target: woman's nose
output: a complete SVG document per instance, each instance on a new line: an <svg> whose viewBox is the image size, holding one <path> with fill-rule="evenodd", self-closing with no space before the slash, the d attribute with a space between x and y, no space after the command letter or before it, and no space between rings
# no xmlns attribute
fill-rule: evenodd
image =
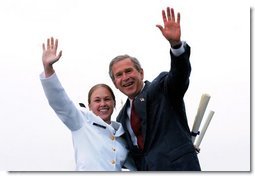
<svg viewBox="0 0 255 176"><path fill-rule="evenodd" d="M106 105L106 101L105 100L101 100L100 102L100 106L102 106Z"/></svg>

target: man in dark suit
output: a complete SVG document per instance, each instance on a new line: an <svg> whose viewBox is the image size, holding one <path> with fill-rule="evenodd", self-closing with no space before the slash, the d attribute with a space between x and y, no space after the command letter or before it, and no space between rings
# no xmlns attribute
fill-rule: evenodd
<svg viewBox="0 0 255 176"><path fill-rule="evenodd" d="M128 55L122 55L118 56L112 60L109 66L109 74L115 86L123 93L128 96L127 101L117 117L117 121L121 122L126 132L125 135L129 148L130 152L134 159L138 170L169 171L201 171L200 166L196 151L191 140L191 136L189 127L187 121L185 106L183 99L185 93L188 88L191 69L189 58L190 54L190 46L180 39L181 34L180 23L180 15L178 12L176 20L174 9L167 7L167 9L162 11L162 15L164 26L156 25L160 30L165 38L169 41L171 47L170 51L171 61L170 71L161 73L151 82L147 81L143 82L144 73L139 61L135 58ZM133 123L134 116L134 112L137 120ZM132 109L135 108L135 113Z"/></svg>

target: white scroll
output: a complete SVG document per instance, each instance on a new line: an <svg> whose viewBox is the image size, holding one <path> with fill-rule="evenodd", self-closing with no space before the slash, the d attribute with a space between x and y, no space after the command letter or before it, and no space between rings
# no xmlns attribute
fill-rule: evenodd
<svg viewBox="0 0 255 176"><path fill-rule="evenodd" d="M195 145L194 145L197 150L199 151L200 149L199 147L203 138L208 127L214 114L214 111L210 111L210 112L201 131L198 138L195 143Z"/></svg>
<svg viewBox="0 0 255 176"><path fill-rule="evenodd" d="M196 136L197 135L199 134L199 128L201 124L201 122L202 120L206 109L209 101L210 99L210 95L206 94L203 94L201 97L199 105L196 116L194 122L193 127L191 132L192 134L192 142L194 143Z"/></svg>

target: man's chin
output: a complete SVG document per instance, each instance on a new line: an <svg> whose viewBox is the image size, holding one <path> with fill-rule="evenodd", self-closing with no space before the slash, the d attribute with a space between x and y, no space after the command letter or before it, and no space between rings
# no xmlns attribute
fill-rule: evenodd
<svg viewBox="0 0 255 176"><path fill-rule="evenodd" d="M128 97L133 95L134 94L132 89L130 88L126 88L122 90L122 93L128 96Z"/></svg>

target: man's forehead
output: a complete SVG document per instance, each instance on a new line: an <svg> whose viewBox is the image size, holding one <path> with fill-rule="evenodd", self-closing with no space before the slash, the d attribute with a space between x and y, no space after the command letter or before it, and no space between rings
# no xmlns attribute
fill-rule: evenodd
<svg viewBox="0 0 255 176"><path fill-rule="evenodd" d="M113 65L113 69L117 70L122 69L124 70L133 68L134 67L134 63L129 59L124 59L126 60L122 60L117 62Z"/></svg>

